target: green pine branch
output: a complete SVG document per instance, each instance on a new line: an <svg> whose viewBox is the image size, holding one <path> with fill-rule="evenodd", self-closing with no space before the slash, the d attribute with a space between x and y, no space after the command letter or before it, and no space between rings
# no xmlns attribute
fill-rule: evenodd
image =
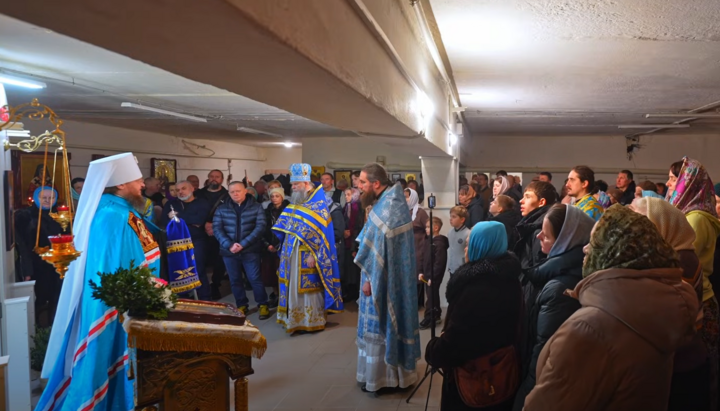
<svg viewBox="0 0 720 411"><path fill-rule="evenodd" d="M108 306L113 307L120 313L128 312L130 316L155 319L163 319L167 318L169 308L166 306L166 301L163 297L170 288L165 285L156 288L156 284L153 280L152 270L144 266L136 267L132 260L129 269L119 268L113 273L98 273L100 285L89 279L89 284L92 290L92 297L103 302ZM173 308L177 301L177 296L171 292L169 298Z"/></svg>

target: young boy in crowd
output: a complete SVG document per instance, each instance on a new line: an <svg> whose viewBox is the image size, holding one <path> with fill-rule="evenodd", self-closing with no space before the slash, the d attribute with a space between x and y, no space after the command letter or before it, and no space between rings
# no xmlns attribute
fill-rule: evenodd
<svg viewBox="0 0 720 411"><path fill-rule="evenodd" d="M432 236L430 229L430 220L426 225L426 234L430 237L430 241L425 242L427 245L423 260L423 271L419 276L421 281L432 282L432 286L428 283L425 287L426 300L425 307L425 318L420 323L420 329L426 329L440 323L441 312L439 288L444 276L447 264L448 248L449 246L447 237L439 234L443 224L441 219L437 217L432 217ZM433 310L435 311L435 324L433 324L431 317ZM431 252L433 260L431 265Z"/></svg>
<svg viewBox="0 0 720 411"><path fill-rule="evenodd" d="M452 227L448 234L449 247L448 252L448 261L447 266L450 276L461 266L465 263L465 251L467 239L470 231L465 224L468 216L468 210L463 206L455 206L450 211L450 224Z"/></svg>

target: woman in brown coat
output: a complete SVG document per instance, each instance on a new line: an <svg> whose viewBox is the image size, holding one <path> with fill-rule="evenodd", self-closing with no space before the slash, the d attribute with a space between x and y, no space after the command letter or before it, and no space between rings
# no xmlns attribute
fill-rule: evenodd
<svg viewBox="0 0 720 411"><path fill-rule="evenodd" d="M541 353L537 365L537 384L525 401L525 411L554 410L663 411L667 409L673 368L673 358L678 348L691 341L695 334L695 320L699 305L693 287L682 281L682 272L676 252L661 236L650 219L616 204L608 209L593 230L583 268L583 279L571 293L583 306L564 323L547 343Z"/></svg>

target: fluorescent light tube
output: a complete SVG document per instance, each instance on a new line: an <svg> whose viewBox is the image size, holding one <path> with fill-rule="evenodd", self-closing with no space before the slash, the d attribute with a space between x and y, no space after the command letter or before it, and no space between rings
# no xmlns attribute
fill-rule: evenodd
<svg viewBox="0 0 720 411"><path fill-rule="evenodd" d="M645 118L720 118L720 113L699 113L695 114L691 113L674 113L670 114L646 114Z"/></svg>
<svg viewBox="0 0 720 411"><path fill-rule="evenodd" d="M12 85L33 89L42 89L48 87L45 83L37 81L11 75L4 73L0 73L0 83Z"/></svg>
<svg viewBox="0 0 720 411"><path fill-rule="evenodd" d="M207 122L207 119L200 117L170 111L152 107L146 106L139 104L127 102L121 103L121 107L126 108L132 108L163 114L180 118L192 121L201 122Z"/></svg>
<svg viewBox="0 0 720 411"><path fill-rule="evenodd" d="M239 127L238 126L237 131L244 132L252 134L258 134L271 136L275 137L279 137L281 138L285 136L278 134L261 130L245 127Z"/></svg>
<svg viewBox="0 0 720 411"><path fill-rule="evenodd" d="M661 129L659 128L666 129L673 129L688 128L691 126L688 124L636 124L634 125L621 125L617 127L620 129Z"/></svg>
<svg viewBox="0 0 720 411"><path fill-rule="evenodd" d="M283 143L285 147L290 148L294 147L293 146L293 143L291 142L287 142Z"/></svg>

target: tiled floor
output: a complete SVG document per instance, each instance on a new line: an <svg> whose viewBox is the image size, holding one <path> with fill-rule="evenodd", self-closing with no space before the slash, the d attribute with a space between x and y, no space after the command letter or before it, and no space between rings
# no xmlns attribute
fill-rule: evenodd
<svg viewBox="0 0 720 411"><path fill-rule="evenodd" d="M357 349L355 344L357 321L357 306L351 302L344 313L328 316L329 327L322 332L296 336L288 336L272 316L270 320L259 321L257 313L250 314L249 320L261 330L268 342L267 352L261 360L253 360L254 375L249 376L250 410L256 411L285 410L289 411L330 410L370 410L379 411L412 410L424 410L428 389L428 380L424 383L409 404L404 401L410 393L411 389L394 394L378 397L361 391L356 380ZM437 373L433 380L428 410L439 411L442 377ZM423 350L430 337L430 330L420 331ZM417 371L421 375L425 371L426 363L420 360ZM232 295L221 300L225 302L234 302Z"/></svg>

